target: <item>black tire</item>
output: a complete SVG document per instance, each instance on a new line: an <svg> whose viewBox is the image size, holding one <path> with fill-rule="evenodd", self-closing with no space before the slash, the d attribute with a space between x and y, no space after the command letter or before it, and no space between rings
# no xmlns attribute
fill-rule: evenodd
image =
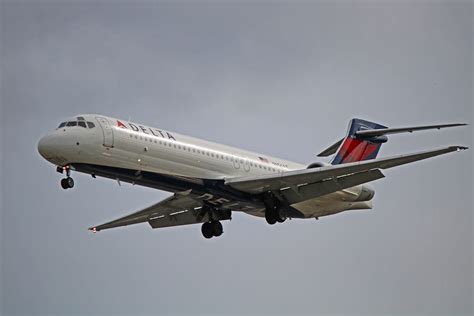
<svg viewBox="0 0 474 316"><path fill-rule="evenodd" d="M282 208L275 210L275 217L277 222L282 223L286 220L286 213Z"/></svg>
<svg viewBox="0 0 474 316"><path fill-rule="evenodd" d="M204 222L201 228L202 235L207 239L209 239L213 237L213 231L211 223L207 222L205 224Z"/></svg>
<svg viewBox="0 0 474 316"><path fill-rule="evenodd" d="M223 231L223 227L220 221L214 221L210 224L212 225L213 236L218 237L222 235Z"/></svg>
<svg viewBox="0 0 474 316"><path fill-rule="evenodd" d="M67 182L67 179L66 178L62 178L60 184L61 182L61 187L66 190L67 188L68 190L69 186Z"/></svg>
<svg viewBox="0 0 474 316"><path fill-rule="evenodd" d="M67 184L69 188L73 188L74 186L74 182L73 178L69 177L67 179L66 177Z"/></svg>
<svg viewBox="0 0 474 316"><path fill-rule="evenodd" d="M277 222L276 216L275 216L274 212L270 210L266 210L265 213L265 218L268 224L273 225Z"/></svg>

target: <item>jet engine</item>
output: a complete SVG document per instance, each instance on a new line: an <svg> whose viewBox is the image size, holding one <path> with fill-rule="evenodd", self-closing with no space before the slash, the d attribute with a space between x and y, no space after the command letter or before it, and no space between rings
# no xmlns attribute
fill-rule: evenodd
<svg viewBox="0 0 474 316"><path fill-rule="evenodd" d="M326 166L330 166L330 164L322 162L315 162L308 165L307 169L316 168L318 168Z"/></svg>

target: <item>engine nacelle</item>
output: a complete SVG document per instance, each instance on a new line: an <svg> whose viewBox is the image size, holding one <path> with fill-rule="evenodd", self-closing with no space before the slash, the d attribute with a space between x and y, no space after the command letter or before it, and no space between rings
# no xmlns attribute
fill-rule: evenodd
<svg viewBox="0 0 474 316"><path fill-rule="evenodd" d="M361 186L361 190L357 199L355 200L358 201L368 201L372 200L375 194L375 191L373 187L369 184L364 184Z"/></svg>
<svg viewBox="0 0 474 316"><path fill-rule="evenodd" d="M322 162L313 162L315 163L311 163L307 168L308 169L314 168L318 168L328 166L330 166L330 164Z"/></svg>

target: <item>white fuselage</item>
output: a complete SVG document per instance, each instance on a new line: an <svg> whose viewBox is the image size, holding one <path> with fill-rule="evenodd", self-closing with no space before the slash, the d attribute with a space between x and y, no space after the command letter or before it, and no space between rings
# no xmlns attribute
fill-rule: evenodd
<svg viewBox="0 0 474 316"><path fill-rule="evenodd" d="M38 146L42 156L52 163L58 166L64 166L77 163L151 172L158 174L186 178L189 182L193 179L222 180L231 177L236 177L262 175L301 169L306 169L305 165L240 149L214 143L135 123L99 115L80 115L84 122L90 122L96 125L92 128L84 127L82 123L75 126L63 126L58 128L50 134L42 138ZM365 186L357 186L352 188L341 191L322 197L293 205L307 217L315 217L327 215L350 209L360 209L371 208L371 201L357 201Z"/></svg>

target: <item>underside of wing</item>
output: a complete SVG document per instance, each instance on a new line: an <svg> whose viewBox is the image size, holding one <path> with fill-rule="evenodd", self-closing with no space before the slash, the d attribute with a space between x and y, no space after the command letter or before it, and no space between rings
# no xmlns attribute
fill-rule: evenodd
<svg viewBox="0 0 474 316"><path fill-rule="evenodd" d="M221 220L230 219L230 212L222 211L210 210L203 208L202 201L195 198L188 192L174 193L174 195L144 209L109 222L89 228L94 232L107 229L141 223L148 222L152 228L158 228L192 224L207 222L211 220L211 218Z"/></svg>

